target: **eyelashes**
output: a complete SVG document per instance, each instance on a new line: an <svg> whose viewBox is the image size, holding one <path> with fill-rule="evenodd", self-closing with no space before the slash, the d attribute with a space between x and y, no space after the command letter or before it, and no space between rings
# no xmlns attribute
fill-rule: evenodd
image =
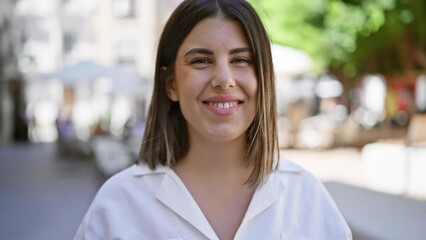
<svg viewBox="0 0 426 240"><path fill-rule="evenodd" d="M252 64L252 62L251 58L243 57L240 57L233 59L233 62L239 64Z"/></svg>
<svg viewBox="0 0 426 240"><path fill-rule="evenodd" d="M199 64L201 65L202 64L209 64L213 62L211 59L204 57L201 57L197 58L192 59L194 60L189 61L189 64L197 64L195 65Z"/></svg>
<svg viewBox="0 0 426 240"><path fill-rule="evenodd" d="M189 65L204 66L215 63L214 62L214 60L210 58L206 57L198 57L189 61ZM247 57L235 57L230 60L231 65L232 64L234 64L238 66L242 66L249 65L253 63L252 59Z"/></svg>

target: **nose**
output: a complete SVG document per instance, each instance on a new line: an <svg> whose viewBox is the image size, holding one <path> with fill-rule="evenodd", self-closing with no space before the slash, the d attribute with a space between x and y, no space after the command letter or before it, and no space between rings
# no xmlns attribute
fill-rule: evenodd
<svg viewBox="0 0 426 240"><path fill-rule="evenodd" d="M231 88L235 86L235 81L232 75L232 72L227 62L223 62L225 63L220 63L216 64L214 71L214 74L211 81L211 85L213 88L225 90Z"/></svg>

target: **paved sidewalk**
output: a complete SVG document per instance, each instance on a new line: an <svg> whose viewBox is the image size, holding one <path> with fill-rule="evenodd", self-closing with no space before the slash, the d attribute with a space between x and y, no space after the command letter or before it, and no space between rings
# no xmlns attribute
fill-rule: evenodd
<svg viewBox="0 0 426 240"><path fill-rule="evenodd" d="M335 201L351 229L354 236L354 240L371 240L375 239L384 240L399 240L403 239L416 240L421 240L426 239L426 199L417 196L420 200L399 195L393 195L369 190L364 179L364 169L360 151L359 149L350 148L323 150L308 151L304 150L284 149L280 153L287 158L299 164L319 178L324 184Z"/></svg>
<svg viewBox="0 0 426 240"><path fill-rule="evenodd" d="M351 229L353 233L354 240L422 240L426 239L426 201L420 201L395 195L386 194L344 184L333 182L327 182L324 184L334 199L341 212Z"/></svg>
<svg viewBox="0 0 426 240"><path fill-rule="evenodd" d="M19 144L6 147L0 147L0 239L27 240L41 240L72 239L76 230L100 185L104 180L99 174L93 159L63 158L58 155L54 144ZM381 239L387 240L398 239L426 239L426 201L418 201L397 196L370 191L364 188L363 175L363 168L359 150L350 148L322 151L283 150L282 155L301 165L322 180L336 202L354 233L355 240Z"/></svg>
<svg viewBox="0 0 426 240"><path fill-rule="evenodd" d="M306 150L282 149L280 154L284 157L299 164L319 178L322 182L331 181L345 183L351 185L363 187L365 186L364 180L362 160L360 150L356 148L337 148L339 149L323 150Z"/></svg>

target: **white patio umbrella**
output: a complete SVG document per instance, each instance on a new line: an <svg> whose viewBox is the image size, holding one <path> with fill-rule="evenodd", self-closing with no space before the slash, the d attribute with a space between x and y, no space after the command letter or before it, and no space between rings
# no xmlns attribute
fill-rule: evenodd
<svg viewBox="0 0 426 240"><path fill-rule="evenodd" d="M53 73L44 76L43 79L58 79L67 87L72 87L76 85L82 81L93 81L97 79L102 77L111 78L114 82L114 87L118 88L117 91L131 90L132 86L136 85L140 76L136 72L127 70L119 67L113 67L101 65L90 61L82 61L73 65L67 66Z"/></svg>
<svg viewBox="0 0 426 240"><path fill-rule="evenodd" d="M311 70L313 62L310 56L304 52L290 47L275 44L271 44L271 49L275 72L279 76L284 76L289 77L305 73L307 73Z"/></svg>

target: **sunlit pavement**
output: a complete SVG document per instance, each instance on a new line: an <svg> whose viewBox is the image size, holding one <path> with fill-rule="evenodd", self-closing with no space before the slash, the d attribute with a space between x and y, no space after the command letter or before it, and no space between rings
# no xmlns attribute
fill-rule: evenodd
<svg viewBox="0 0 426 240"><path fill-rule="evenodd" d="M359 149L345 148L323 151L282 150L281 154L285 157L293 161L298 163L318 177L324 183L349 225L354 235L354 240L368 240L372 239L395 240L405 239L416 240L426 239L426 201L424 197L415 199L410 196L395 195L369 190L365 180L363 162ZM386 156L386 152L378 155Z"/></svg>
<svg viewBox="0 0 426 240"><path fill-rule="evenodd" d="M96 192L105 179L101 176L95 167L93 159L73 157L64 158L59 156L55 144L16 144L8 147L0 147L0 239L28 240L71 239L80 223ZM423 239L426 234L426 201L419 201L398 196L374 192L366 189L363 178L363 168L359 149L346 148L323 151L282 150L281 154L306 168L323 181L352 229L355 240L370 239Z"/></svg>
<svg viewBox="0 0 426 240"><path fill-rule="evenodd" d="M281 150L281 156L299 164L309 171L311 172L323 182L334 181L361 187L365 185L363 174L363 167L361 157L360 149L354 148L336 148L338 149L324 150L303 150L285 149Z"/></svg>

